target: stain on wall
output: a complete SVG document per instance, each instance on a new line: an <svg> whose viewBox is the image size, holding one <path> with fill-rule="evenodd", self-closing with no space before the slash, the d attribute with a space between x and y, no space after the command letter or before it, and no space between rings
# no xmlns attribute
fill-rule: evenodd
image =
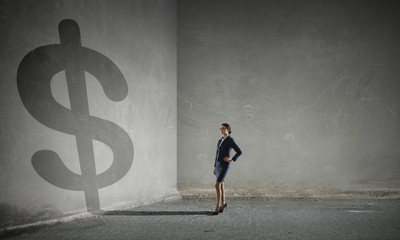
<svg viewBox="0 0 400 240"><path fill-rule="evenodd" d="M0 1L0 57L2 63L0 67L0 105L1 179L0 202L3 210L11 207L14 213L36 216L41 210L55 216L81 211L101 209L129 204L133 205L160 200L176 192L176 1L153 0L149 1ZM9 213L7 221L17 223L20 215ZM9 224L2 222L2 226Z"/></svg>
<svg viewBox="0 0 400 240"><path fill-rule="evenodd" d="M250 1L232 0L202 1L189 0L178 2L178 183L179 189L213 188L214 177L212 173L216 142L221 137L218 129L221 123L228 122L232 127L232 135L244 153L237 163L233 164L226 180L227 189L234 188L252 190L278 186L282 189L302 189L307 186L330 186L341 189L353 186L400 186L400 146L400 92L399 71L400 21L397 2L393 1L268 1Z"/></svg>

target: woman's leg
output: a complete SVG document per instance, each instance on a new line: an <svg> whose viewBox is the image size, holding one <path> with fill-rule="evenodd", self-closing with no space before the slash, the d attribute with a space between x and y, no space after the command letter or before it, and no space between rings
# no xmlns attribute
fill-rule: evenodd
<svg viewBox="0 0 400 240"><path fill-rule="evenodd" d="M222 181L221 186L221 206L223 207L225 204L225 193L224 184Z"/></svg>
<svg viewBox="0 0 400 240"><path fill-rule="evenodd" d="M216 190L217 198L217 203L216 207L215 212L218 212L220 207L221 195L221 184L220 182L216 182L215 186Z"/></svg>

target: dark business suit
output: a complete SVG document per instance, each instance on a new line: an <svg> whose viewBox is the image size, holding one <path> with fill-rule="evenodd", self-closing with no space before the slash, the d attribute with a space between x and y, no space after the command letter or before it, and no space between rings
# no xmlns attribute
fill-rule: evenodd
<svg viewBox="0 0 400 240"><path fill-rule="evenodd" d="M218 140L217 147L216 156L214 166L216 168L216 172L217 182L224 182L224 179L230 167L230 163L223 160L225 156L226 157L230 157L230 155L232 148L234 149L236 153L231 159L235 162L242 153L241 149L238 146L230 135L229 134L221 144L222 138Z"/></svg>

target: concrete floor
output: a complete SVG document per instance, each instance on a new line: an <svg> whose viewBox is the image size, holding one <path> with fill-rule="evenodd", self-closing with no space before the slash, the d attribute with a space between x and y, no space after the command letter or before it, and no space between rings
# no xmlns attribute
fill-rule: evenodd
<svg viewBox="0 0 400 240"><path fill-rule="evenodd" d="M223 213L216 216L209 215L214 209L214 200L210 198L191 198L159 203L125 210L107 211L100 214L66 223L61 223L48 226L33 227L3 234L2 238L15 239L55 239L59 240L66 239L400 239L400 199L350 199L342 200L338 199L278 198L227 198L228 208Z"/></svg>

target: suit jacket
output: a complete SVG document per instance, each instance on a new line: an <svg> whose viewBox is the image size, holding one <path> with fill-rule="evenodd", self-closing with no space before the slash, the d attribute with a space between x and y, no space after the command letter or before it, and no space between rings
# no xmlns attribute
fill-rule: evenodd
<svg viewBox="0 0 400 240"><path fill-rule="evenodd" d="M222 140L222 139L219 140L217 146L216 156L214 166L215 168L218 161L222 166L228 166L230 162L226 162L222 159L224 159L224 157L230 157L231 150L232 148L234 149L236 153L231 159L235 162L242 153L241 149L238 146L230 135L229 134L223 142L222 143L220 147L220 144Z"/></svg>

